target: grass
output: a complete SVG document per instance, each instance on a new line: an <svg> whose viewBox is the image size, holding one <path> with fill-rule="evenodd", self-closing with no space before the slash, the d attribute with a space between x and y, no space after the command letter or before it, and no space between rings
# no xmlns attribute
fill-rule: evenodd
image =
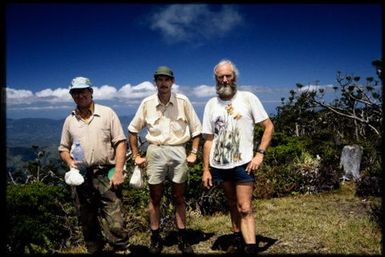
<svg viewBox="0 0 385 257"><path fill-rule="evenodd" d="M261 250L261 255L266 254L331 254L382 255L382 235L380 226L371 219L370 206L374 203L378 205L382 202L380 198L371 198L365 199L354 196L354 183L344 183L339 190L315 195L301 195L263 200L254 200L256 221L257 241ZM191 211L188 214L188 227L194 251L199 254L224 253L223 246L231 233L230 219L228 214L216 214L212 216L202 216L199 212ZM136 232L130 238L132 253L144 251L149 244L149 232ZM162 253L178 253L175 238L175 231L163 232L167 242Z"/></svg>

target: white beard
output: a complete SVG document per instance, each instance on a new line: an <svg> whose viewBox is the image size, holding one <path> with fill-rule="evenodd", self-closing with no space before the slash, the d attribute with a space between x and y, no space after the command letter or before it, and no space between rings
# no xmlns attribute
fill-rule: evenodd
<svg viewBox="0 0 385 257"><path fill-rule="evenodd" d="M217 84L216 89L217 87L216 93L221 97L228 97L232 96L235 92L236 88L236 84L234 82L233 84L229 84L225 85Z"/></svg>

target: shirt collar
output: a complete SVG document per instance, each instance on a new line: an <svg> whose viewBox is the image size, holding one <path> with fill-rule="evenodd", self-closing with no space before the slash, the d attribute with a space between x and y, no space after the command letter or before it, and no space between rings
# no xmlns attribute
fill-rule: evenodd
<svg viewBox="0 0 385 257"><path fill-rule="evenodd" d="M175 93L171 93L170 99L168 103L167 102L167 106L169 103L173 105L175 105L177 100L176 101L176 97ZM156 106L162 105L161 100L160 102L159 98L157 94L156 101L157 101Z"/></svg>
<svg viewBox="0 0 385 257"><path fill-rule="evenodd" d="M91 116L93 115L97 115L99 116L98 112L97 114L97 109L95 104L94 103L93 101L88 109L89 113L90 111ZM80 116L80 112L78 108L75 108L72 112L73 115L81 117Z"/></svg>

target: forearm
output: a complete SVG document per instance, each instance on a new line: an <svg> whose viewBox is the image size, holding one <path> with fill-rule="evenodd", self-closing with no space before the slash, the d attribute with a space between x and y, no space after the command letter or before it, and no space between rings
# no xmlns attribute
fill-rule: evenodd
<svg viewBox="0 0 385 257"><path fill-rule="evenodd" d="M209 162L210 152L212 144L212 140L210 139L206 139L204 144L203 151L203 170L205 171L209 171Z"/></svg>
<svg viewBox="0 0 385 257"><path fill-rule="evenodd" d="M138 135L137 133L133 133L129 132L129 143L133 159L138 155L141 153L139 153L138 142Z"/></svg>
<svg viewBox="0 0 385 257"><path fill-rule="evenodd" d="M192 152L194 151L197 151L199 146L200 138L199 134L198 136L197 136L192 139L192 150L191 148Z"/></svg>
<svg viewBox="0 0 385 257"><path fill-rule="evenodd" d="M67 151L61 151L60 153L60 157L62 161L64 161L69 168L71 168L74 161L73 160L71 157L69 152Z"/></svg>
<svg viewBox="0 0 385 257"><path fill-rule="evenodd" d="M266 119L268 120L263 121L261 125L263 126L264 131L263 135L261 139L261 142L258 147L259 149L266 150L270 144L274 132L274 128L273 124L270 119Z"/></svg>
<svg viewBox="0 0 385 257"><path fill-rule="evenodd" d="M126 161L126 153L127 145L126 140L118 142L118 143L116 147L115 166L116 170L121 172L122 171L124 170L124 166Z"/></svg>

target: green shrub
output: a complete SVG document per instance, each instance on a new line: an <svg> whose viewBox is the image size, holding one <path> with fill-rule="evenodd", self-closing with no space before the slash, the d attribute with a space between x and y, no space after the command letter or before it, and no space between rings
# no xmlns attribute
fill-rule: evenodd
<svg viewBox="0 0 385 257"><path fill-rule="evenodd" d="M8 230L7 239L7 251L14 253L26 253L43 252L63 246L70 234L70 229L67 222L65 210L66 205L70 203L69 195L65 188L57 186L48 186L39 182L39 183L16 185L8 185L6 194Z"/></svg>

